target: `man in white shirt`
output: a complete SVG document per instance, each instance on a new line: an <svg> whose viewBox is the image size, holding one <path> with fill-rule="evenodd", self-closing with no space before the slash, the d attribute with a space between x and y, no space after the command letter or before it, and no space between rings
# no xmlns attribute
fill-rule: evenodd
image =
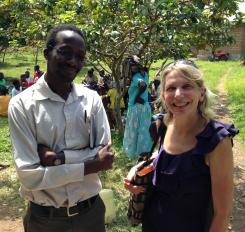
<svg viewBox="0 0 245 232"><path fill-rule="evenodd" d="M110 142L111 138L109 124L99 95L95 92L72 82L82 67L86 52L86 47L83 33L77 28L71 25L64 24L53 29L48 37L44 54L47 61L47 72L33 85L12 99L9 106L9 121L10 131L14 152L14 156L17 172L21 183L20 194L29 201L28 208L24 220L24 226L25 232L66 232L70 231L77 232L105 232L104 220L105 207L99 195L102 186L98 175L98 171L111 169L114 157Z"/></svg>

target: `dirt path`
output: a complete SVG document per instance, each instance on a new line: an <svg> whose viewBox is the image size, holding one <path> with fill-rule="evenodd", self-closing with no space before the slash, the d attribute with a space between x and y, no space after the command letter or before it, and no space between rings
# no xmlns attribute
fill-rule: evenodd
<svg viewBox="0 0 245 232"><path fill-rule="evenodd" d="M235 173L234 178L235 188L233 208L233 212L231 220L231 224L229 227L229 231L236 232L245 232L245 155L244 148L242 148L240 143L237 137L235 137L234 142L234 146L233 150L234 154L234 161ZM227 95L224 84L226 79L231 71L231 69L228 69L225 75L221 78L217 89L219 93L219 98L218 112L219 120L231 123L232 121L229 115L229 112L226 107L227 105Z"/></svg>
<svg viewBox="0 0 245 232"><path fill-rule="evenodd" d="M235 137L234 142L234 159L235 173L234 180L235 186L234 203L233 212L229 229L230 232L245 232L245 153L245 149L241 145L237 137ZM24 210L22 209L16 209L15 207L2 204L0 207L0 232L23 232L22 221L20 216L16 216L18 210ZM219 98L219 104L217 107L218 118L222 121L231 123L232 121L229 115L229 112L226 107L227 105L227 94L225 90L224 84L226 79L231 71L231 69L228 69L225 75L221 78L218 86ZM5 170L0 171L0 178L2 178L4 174Z"/></svg>

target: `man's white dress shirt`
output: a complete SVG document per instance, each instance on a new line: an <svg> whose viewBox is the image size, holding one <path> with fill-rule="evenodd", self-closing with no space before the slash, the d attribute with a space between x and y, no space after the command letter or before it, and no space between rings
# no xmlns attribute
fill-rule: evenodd
<svg viewBox="0 0 245 232"><path fill-rule="evenodd" d="M101 189L101 184L98 174L94 174L84 175L84 161L94 159L97 153L99 145L108 143L111 139L110 130L106 114L100 97L96 92L78 84L74 84L71 92L67 100L65 100L51 90L42 76L35 84L11 99L9 106L9 125L13 148L16 167L21 184L20 191L21 195L27 199L41 205L51 205L56 207L67 206L72 206L79 201L85 200L99 193ZM58 166L42 167L37 151L37 144L42 144L47 146L55 152L65 151L65 164Z"/></svg>

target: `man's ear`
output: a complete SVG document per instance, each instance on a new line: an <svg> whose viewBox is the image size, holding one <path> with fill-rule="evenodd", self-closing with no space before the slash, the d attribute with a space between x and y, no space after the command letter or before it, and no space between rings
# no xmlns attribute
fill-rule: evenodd
<svg viewBox="0 0 245 232"><path fill-rule="evenodd" d="M43 52L44 56L47 61L48 57L49 51L46 47Z"/></svg>

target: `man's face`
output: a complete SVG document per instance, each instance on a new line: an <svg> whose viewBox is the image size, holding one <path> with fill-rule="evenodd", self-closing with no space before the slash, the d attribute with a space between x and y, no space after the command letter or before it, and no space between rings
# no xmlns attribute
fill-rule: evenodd
<svg viewBox="0 0 245 232"><path fill-rule="evenodd" d="M83 62L85 58L86 51L85 44L83 39L80 35L75 32L68 30L64 30L66 31L61 31L57 33L56 38L56 43L55 47L50 50L46 50L45 56L47 60L48 64L48 74L50 79L54 79L65 82L72 82L75 78L78 72L81 70Z"/></svg>

